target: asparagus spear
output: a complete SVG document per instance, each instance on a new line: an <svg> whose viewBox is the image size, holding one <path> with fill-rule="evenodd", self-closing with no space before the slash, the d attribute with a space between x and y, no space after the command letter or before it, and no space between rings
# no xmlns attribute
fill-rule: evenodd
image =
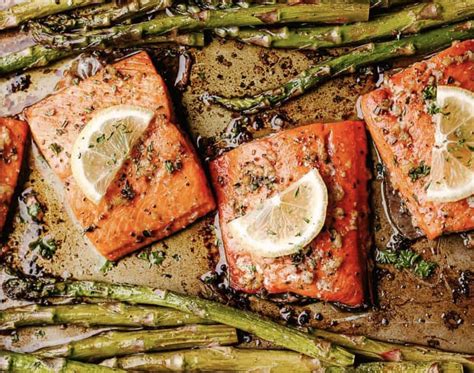
<svg viewBox="0 0 474 373"><path fill-rule="evenodd" d="M45 306L34 305L16 308L7 309L0 312L0 330L13 330L19 327L45 325L72 324L97 325L137 327L154 327L175 326L187 324L209 324L213 322L176 310L158 307L133 306L120 303L105 303L103 304L88 304Z"/></svg>
<svg viewBox="0 0 474 373"><path fill-rule="evenodd" d="M429 3L423 3L407 7L396 12L383 14L368 22L362 22L338 26L305 27L290 29L286 27L278 29L241 29L237 27L221 28L214 31L218 36L237 39L248 44L254 44L265 47L280 48L317 49L364 42L393 36L417 33L422 30L449 23L457 22L474 16L474 0L462 0L454 2L450 0L435 0Z"/></svg>
<svg viewBox="0 0 474 373"><path fill-rule="evenodd" d="M142 304L162 306L176 309L240 329L293 351L299 352L332 365L341 366L351 366L354 361L354 356L343 349L324 340L268 320L257 314L237 309L215 302L191 296L178 294L170 291L165 291L143 286L121 285L89 281L62 281L20 278L13 278L2 283L6 295L13 298L40 299L50 296L91 297Z"/></svg>
<svg viewBox="0 0 474 373"><path fill-rule="evenodd" d="M442 373L462 373L463 369L462 365L457 363L451 362L439 363L441 362L403 362L401 363L393 362L391 363L370 363L362 364L353 370L356 373L431 373L435 372Z"/></svg>
<svg viewBox="0 0 474 373"><path fill-rule="evenodd" d="M22 71L37 67L41 67L46 66L51 63L67 57L73 56L81 53L81 50L65 50L49 48L40 44L36 44L20 51L0 56L0 76L18 71ZM172 43L189 46L204 46L204 33L194 32L185 34L177 34L173 33L164 35L150 36L136 42L128 44L124 43L120 47L125 48L129 47L153 44Z"/></svg>
<svg viewBox="0 0 474 373"><path fill-rule="evenodd" d="M441 351L436 349L426 347L410 345L403 345L379 341L362 336L349 336L322 330L313 330L312 333L317 336L344 347L356 354L364 356L372 359L388 361L413 361L428 362L432 361L449 362L461 363L468 371L474 372L474 356L472 355Z"/></svg>
<svg viewBox="0 0 474 373"><path fill-rule="evenodd" d="M388 8L389 7L401 5L415 2L418 0L371 0L371 3L372 7Z"/></svg>
<svg viewBox="0 0 474 373"><path fill-rule="evenodd" d="M270 24L281 24L298 22L327 23L341 23L368 20L369 4L354 1L350 3L338 2L333 3L329 0L322 0L316 4L307 4L292 6L285 4L258 6L247 8L220 10L205 10L195 14L156 17L149 21L128 25L119 25L106 29L98 30L83 34L53 34L38 32L35 36L40 43L49 45L53 48L82 50L92 48L99 49L119 45L125 41L128 42L140 40L151 35L159 35L173 31L190 31L232 26L254 26Z"/></svg>
<svg viewBox="0 0 474 373"><path fill-rule="evenodd" d="M112 2L84 8L77 9L67 14L58 14L52 15L42 20L41 23L49 27L55 31L62 32L77 29L92 29L96 28L109 27L114 24L119 23L163 9L170 7L174 1L170 0L134 0L136 1L122 3Z"/></svg>
<svg viewBox="0 0 474 373"><path fill-rule="evenodd" d="M32 355L12 352L0 351L0 371L12 373L73 373L108 373L115 372L120 373L125 372L125 370L98 365L90 364L62 359L44 360Z"/></svg>
<svg viewBox="0 0 474 373"><path fill-rule="evenodd" d="M35 351L34 354L42 357L49 358L60 357L87 361L98 360L107 358L135 353L153 351L163 351L184 348L189 348L216 345L225 345L236 344L238 340L237 334L235 329L224 325L191 325L173 329L144 330L129 332L113 331L80 340L70 342L63 345L48 347Z"/></svg>
<svg viewBox="0 0 474 373"><path fill-rule="evenodd" d="M454 40L464 40L474 37L474 24L472 20L447 27L437 29L398 40L379 43L373 43L363 46L352 52L323 62L312 67L277 88L265 91L255 96L239 98L225 98L217 96L205 97L210 102L216 102L231 110L247 113L253 113L279 105L292 98L297 97L332 77L347 73L352 73L358 68L371 64L377 63L398 57L408 56L431 53L449 46Z"/></svg>
<svg viewBox="0 0 474 373"><path fill-rule="evenodd" d="M3 10L0 10L0 30L15 27L29 20L43 17L54 14L63 12L88 5L102 3L106 0L35 0L33 1L26 1Z"/></svg>
<svg viewBox="0 0 474 373"><path fill-rule="evenodd" d="M183 350L160 353L131 355L119 358L113 358L100 363L102 365L134 371L141 370L157 372L164 371L168 372L173 371L180 372L185 371L236 371L243 372L252 371L278 373L285 373L290 372L299 373L319 371L324 373L324 369L318 360L293 352L282 350L263 350L241 349L230 347L216 347L203 349ZM340 368L343 373L346 368Z"/></svg>

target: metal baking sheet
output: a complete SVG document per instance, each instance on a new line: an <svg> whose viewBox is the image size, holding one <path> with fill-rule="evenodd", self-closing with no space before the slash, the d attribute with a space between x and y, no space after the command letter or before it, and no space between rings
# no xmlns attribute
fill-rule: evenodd
<svg viewBox="0 0 474 373"><path fill-rule="evenodd" d="M238 43L215 40L203 49L186 49L168 48L151 50L159 72L165 75L182 125L189 133L204 160L241 142L276 131L307 123L357 118L357 96L374 89L384 73L375 68L350 76L334 79L309 93L278 108L252 117L241 117L217 106L207 105L203 99L206 94L237 95L252 94L284 82L323 57L315 53L270 50ZM277 319L352 334L364 334L378 339L417 343L455 351L474 353L474 302L472 297L474 249L468 247L468 236L450 235L431 242L421 237L414 242L412 248L426 259L436 262L440 266L431 278L423 281L407 271L376 267L374 271L375 302L373 307L355 312L348 312L328 303L290 304L250 297L245 301L252 309ZM74 222L63 199L61 187L36 148L32 146L19 190L34 189L42 203L47 206L45 232L38 232L37 226L25 222L21 216L21 202L15 204L8 236L3 245L3 251L9 251L2 261L26 273L34 275L48 274L79 279L91 279L149 285L234 302L239 300L238 294L218 291L202 282L202 276L214 270L220 253L214 212L186 229L152 246L150 250L161 250L166 257L161 265L152 265L133 254L123 259L107 273L100 272L104 261L93 248L86 244L80 229ZM94 57L83 57L0 81L0 116L19 114L23 107L39 100L67 83L72 72L100 67ZM371 184L372 228L375 247L385 248L395 230L387 218L380 178L376 177L376 154L370 164L375 174ZM52 260L37 259L28 246L39 234L54 237L61 245ZM188 83L183 91L174 87L180 62L182 68L189 57L193 61ZM15 34L0 40L0 54L28 43L28 37ZM4 308L13 304L4 299L0 306ZM15 91L20 83L29 87L24 90Z"/></svg>

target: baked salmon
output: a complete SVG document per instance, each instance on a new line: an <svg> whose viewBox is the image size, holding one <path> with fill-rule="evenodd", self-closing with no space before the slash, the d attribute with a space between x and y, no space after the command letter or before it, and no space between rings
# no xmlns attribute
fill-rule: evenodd
<svg viewBox="0 0 474 373"><path fill-rule="evenodd" d="M28 127L26 123L22 121L6 118L0 118L0 232L2 231L6 221L10 204L17 184L22 164L26 142L28 135Z"/></svg>
<svg viewBox="0 0 474 373"><path fill-rule="evenodd" d="M232 150L211 162L210 167L212 182L216 192L220 224L232 287L248 293L292 293L342 304L349 307L358 307L364 305L366 292L366 268L367 250L370 239L368 229L368 196L367 191L369 175L366 165L367 147L364 122L347 122L324 124L313 124L281 132L246 144ZM266 258L252 255L234 240L229 232L228 224L253 206L259 205L262 201L283 190L314 168L318 169L328 189L329 201L325 226L311 244L300 253L276 258Z"/></svg>
<svg viewBox="0 0 474 373"><path fill-rule="evenodd" d="M161 239L183 228L215 208L215 203L204 172L192 145L174 121L172 106L165 83L155 69L147 53L143 52L106 67L96 75L69 87L24 111L34 139L47 161L65 186L67 199L72 211L92 243L109 260L115 260L154 241ZM87 199L73 178L70 165L70 157L73 145L79 133L96 111L119 104L134 105L154 110L155 116L142 137L134 147L129 158L124 164L102 200L96 205Z"/></svg>
<svg viewBox="0 0 474 373"><path fill-rule="evenodd" d="M433 116L427 109L426 100L427 88L439 85L451 85L474 91L474 39L459 43L429 59L415 64L389 78L381 88L363 96L361 103L363 114L370 132L388 172L392 183L404 200L412 216L414 225L422 229L429 239L433 239L445 233L464 231L474 229L474 205L468 198L455 202L440 203L428 201L426 197L426 188L431 162L431 150L435 142L435 128Z"/></svg>

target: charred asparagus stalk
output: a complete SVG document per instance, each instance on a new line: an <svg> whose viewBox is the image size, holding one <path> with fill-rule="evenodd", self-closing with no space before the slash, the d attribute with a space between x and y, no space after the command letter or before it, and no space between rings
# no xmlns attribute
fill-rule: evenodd
<svg viewBox="0 0 474 373"><path fill-rule="evenodd" d="M450 352L446 352L431 348L411 345L403 345L379 341L362 336L349 336L322 330L312 330L313 334L339 345L345 347L354 353L360 355L373 359L387 361L409 361L428 362L435 361L460 363L470 372L474 372L474 356L470 355Z"/></svg>
<svg viewBox="0 0 474 373"><path fill-rule="evenodd" d="M34 354L45 358L53 358L58 357L69 358L75 360L90 361L125 355L134 353L154 351L163 351L184 348L190 348L214 345L225 345L236 344L238 340L237 334L235 329L224 325L191 325L173 329L144 330L129 332L114 331L77 341L72 341L63 345L44 348L34 352Z"/></svg>
<svg viewBox="0 0 474 373"><path fill-rule="evenodd" d="M46 66L53 62L60 60L64 58L80 54L82 50L68 50L54 49L38 44L36 44L20 51L0 56L0 76L18 71L22 71L37 67L41 67ZM153 36L148 37L129 44L124 43L119 47L124 48L137 46L168 43L172 43L189 46L203 46L205 42L203 34L198 32L183 34L177 34L173 33L165 35Z"/></svg>
<svg viewBox="0 0 474 373"><path fill-rule="evenodd" d="M184 350L160 353L131 355L107 360L101 363L101 365L135 371L135 370L158 371L174 371L181 372L186 370L193 371L237 371L242 372L253 371L279 373L296 372L300 373L307 372L325 372L318 360L293 352L281 350L263 350L241 349L229 347L216 347L202 349ZM334 371L345 371L344 367Z"/></svg>
<svg viewBox="0 0 474 373"><path fill-rule="evenodd" d="M447 47L455 40L464 40L474 37L474 25L472 20L446 27L437 29L398 40L379 43L373 43L363 46L352 52L323 62L308 69L276 89L265 91L253 97L233 98L225 98L217 96L205 97L210 102L216 102L231 110L247 113L253 113L279 105L293 98L300 96L312 88L333 77L347 73L352 73L358 68L368 65L381 62L398 57L428 54Z"/></svg>
<svg viewBox="0 0 474 373"><path fill-rule="evenodd" d="M0 351L0 371L12 373L22 373L26 372L31 373L103 373L109 373L113 372L120 373L125 372L125 370L103 366L72 361L64 359L60 359L44 360L32 355L12 352Z"/></svg>
<svg viewBox="0 0 474 373"><path fill-rule="evenodd" d="M119 23L163 9L171 7L173 0L135 0L123 3L111 2L89 7L81 8L67 14L58 14L52 15L41 21L41 23L49 27L55 31L60 32L68 31L76 29L90 29L107 27Z"/></svg>
<svg viewBox="0 0 474 373"><path fill-rule="evenodd" d="M462 365L454 362L446 362L442 363L438 362L393 362L389 363L370 363L362 364L356 368L354 368L354 373L427 373L436 372L443 373L462 373L463 369Z"/></svg>
<svg viewBox="0 0 474 373"><path fill-rule="evenodd" d="M45 306L34 305L0 311L0 330L13 330L20 327L46 325L73 324L114 326L135 327L158 327L175 326L187 324L209 324L213 322L179 311L171 309L158 307L133 306L120 303L105 303L103 304L88 304Z"/></svg>
<svg viewBox="0 0 474 373"><path fill-rule="evenodd" d="M354 355L339 347L319 338L279 324L266 319L257 314L237 309L215 302L190 296L178 294L170 291L164 291L143 286L119 285L88 281L64 281L12 278L3 283L3 287L6 295L13 298L40 299L50 296L83 297L89 297L100 298L139 304L144 304L168 307L186 312L243 330L288 349L319 359L328 364L339 366L351 366L354 361Z"/></svg>
<svg viewBox="0 0 474 373"><path fill-rule="evenodd" d="M138 41L149 36L154 36L173 31L183 32L232 26L255 26L271 24L284 24L298 22L327 23L341 23L368 20L369 5L358 2L348 3L337 2L333 3L328 0L322 0L316 4L306 4L294 6L283 4L260 6L245 8L222 10L205 10L195 14L168 16L159 16L149 21L128 25L119 25L106 29L98 30L83 34L51 34L39 31L35 36L38 42L46 44L52 48L83 50L92 48L97 49L119 45L124 42Z"/></svg>
<svg viewBox="0 0 474 373"><path fill-rule="evenodd" d="M99 4L105 2L105 0L37 0L33 1L26 1L3 10L0 10L0 30L15 27L29 20L34 19L41 18L46 16L63 12L77 8L93 4Z"/></svg>
<svg viewBox="0 0 474 373"><path fill-rule="evenodd" d="M394 12L381 15L368 22L362 22L338 26L306 27L290 29L286 27L277 29L241 29L237 27L221 28L214 31L217 35L226 38L232 38L247 43L266 47L281 48L315 49L333 47L350 44L360 43L399 35L412 34L430 28L474 17L474 0L464 0L453 2L449 0L435 0L429 3L422 3Z"/></svg>

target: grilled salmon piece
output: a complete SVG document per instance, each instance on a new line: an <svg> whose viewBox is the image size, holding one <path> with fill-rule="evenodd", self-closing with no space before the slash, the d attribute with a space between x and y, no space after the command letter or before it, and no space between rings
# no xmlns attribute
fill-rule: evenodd
<svg viewBox="0 0 474 373"><path fill-rule="evenodd" d="M28 127L26 123L22 121L6 118L0 118L0 232L2 231L5 224L9 208L18 180L22 164L25 147L28 135Z"/></svg>
<svg viewBox="0 0 474 373"><path fill-rule="evenodd" d="M339 303L351 307L363 306L365 299L367 246L369 241L367 184L369 175L366 165L367 147L364 123L349 121L329 124L313 124L289 130L245 144L225 154L210 164L210 171L217 198L221 231L230 274L231 284L234 288L249 293L267 292L272 293L283 293L290 292L305 296ZM325 228L302 253L275 258L264 258L253 255L244 249L229 233L228 224L253 206L284 190L312 169L317 167L328 188L329 200Z"/></svg>
<svg viewBox="0 0 474 373"><path fill-rule="evenodd" d="M426 98L429 87L439 85L452 85L474 91L474 39L459 43L429 59L418 63L394 75L386 81L382 87L364 96L361 101L362 111L372 137L387 168L393 185L400 193L412 215L414 225L422 229L429 239L433 239L445 233L464 231L474 229L474 204L467 199L455 202L443 203L427 201L425 188L429 179L428 175L431 162L431 150L435 141L435 127L433 116L428 112ZM415 172L417 168L422 172Z"/></svg>
<svg viewBox="0 0 474 373"><path fill-rule="evenodd" d="M173 121L172 105L165 84L156 71L148 55L142 52L105 68L96 75L64 90L27 109L25 114L36 142L47 160L66 188L66 196L72 211L85 231L87 236L97 249L110 260L115 260L137 249L178 231L215 208L215 203L199 160L190 142ZM132 151L130 158L126 161L98 206L87 200L72 176L69 159L73 145L79 133L96 111L119 104L133 105L155 110L155 117Z"/></svg>

